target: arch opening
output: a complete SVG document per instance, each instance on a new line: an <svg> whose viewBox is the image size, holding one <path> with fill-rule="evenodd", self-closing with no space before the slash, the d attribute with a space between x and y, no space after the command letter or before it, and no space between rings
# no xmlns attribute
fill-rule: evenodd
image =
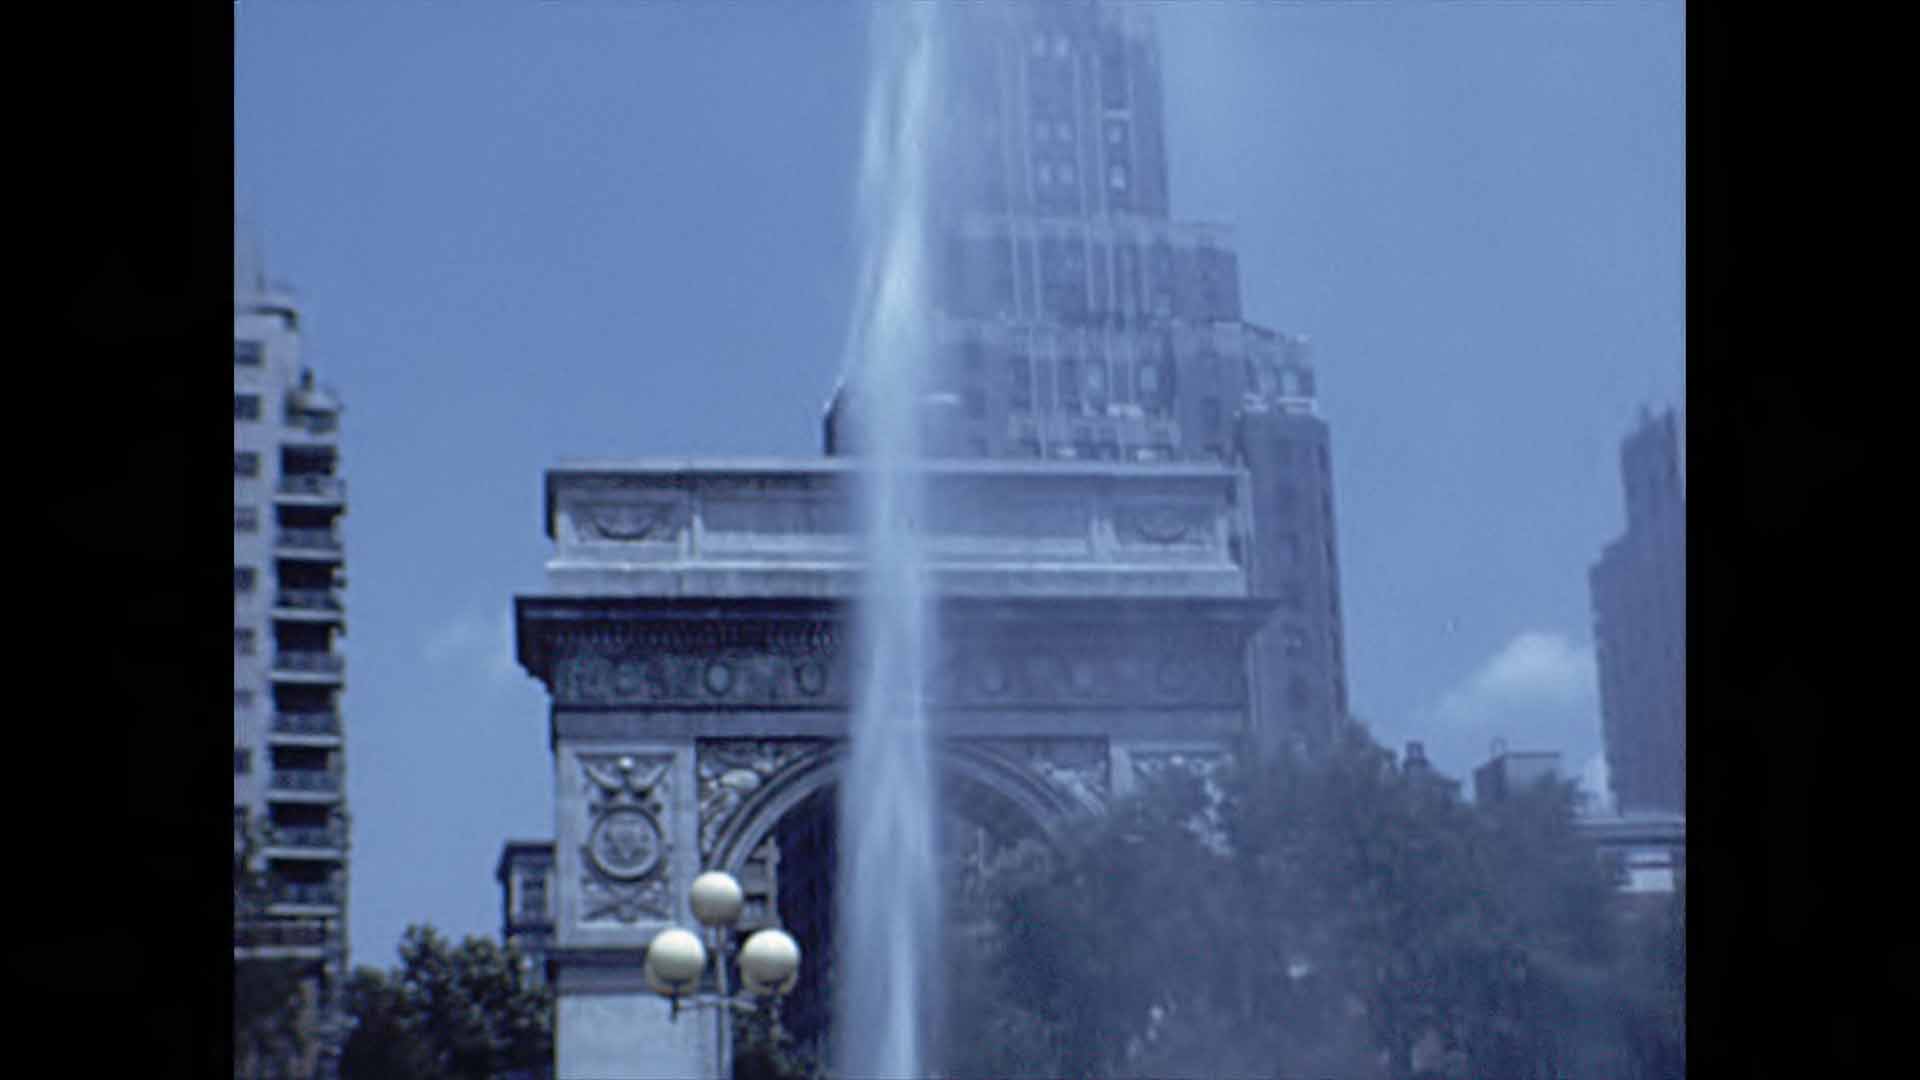
<svg viewBox="0 0 1920 1080"><path fill-rule="evenodd" d="M772 780L741 812L718 846L713 864L763 882L771 876L771 919L796 938L805 956L800 981L782 1004L782 1023L806 1049L825 1056L834 1008L835 921L838 917L839 825L844 748L834 748ZM999 875L1037 864L1057 850L1061 828L1082 808L1007 762L951 752L940 755L940 860L947 941L927 943L932 951L982 931L989 918L990 884Z"/></svg>

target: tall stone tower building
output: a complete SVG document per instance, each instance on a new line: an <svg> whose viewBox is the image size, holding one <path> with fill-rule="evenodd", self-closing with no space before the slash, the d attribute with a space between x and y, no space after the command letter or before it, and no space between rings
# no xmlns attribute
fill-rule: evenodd
<svg viewBox="0 0 1920 1080"><path fill-rule="evenodd" d="M955 5L945 85L952 87L932 208L936 348L922 425L934 456L1112 463L1227 462L1251 473L1253 535L1237 539L1258 591L1279 604L1273 622L1254 644L1258 736L1266 745L1322 742L1348 712L1327 424L1317 415L1314 374L1304 342L1244 320L1233 239L1228 227L1172 220L1159 55L1148 4L1046 4ZM837 391L825 419L828 454L852 452L854 403Z"/></svg>
<svg viewBox="0 0 1920 1080"><path fill-rule="evenodd" d="M256 247L244 226L236 224L234 356L234 810L237 824L252 827L256 865L269 882L269 904L235 924L235 954L312 960L311 1019L329 1032L337 1022L337 994L345 973L348 840L344 782L344 732L339 705L345 665L335 643L344 632L344 549L339 525L346 508L345 484L339 473L339 402L300 361L299 308L285 289L267 283ZM323 1049L314 1074L332 1076L332 1052Z"/></svg>
<svg viewBox="0 0 1920 1080"><path fill-rule="evenodd" d="M1686 746L1686 527L1676 417L1671 409L1658 416L1643 408L1638 428L1622 442L1621 467L1626 497L1626 532L1607 546L1590 574L1604 740L1613 792L1619 813L1649 812L1684 813Z"/></svg>

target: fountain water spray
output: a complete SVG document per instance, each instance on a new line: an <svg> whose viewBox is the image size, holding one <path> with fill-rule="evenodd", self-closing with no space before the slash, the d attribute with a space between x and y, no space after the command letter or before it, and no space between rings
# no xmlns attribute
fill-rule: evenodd
<svg viewBox="0 0 1920 1080"><path fill-rule="evenodd" d="M841 788L836 1048L836 1073L860 1080L904 1080L925 1075L933 990L930 980L940 927L935 821L937 779L922 688L931 630L922 536L919 414L932 319L926 250L932 88L936 77L936 4L878 3L873 10L873 67L859 180L864 250L848 349L848 414L855 427L866 544L866 575L854 633L859 678L848 766Z"/></svg>

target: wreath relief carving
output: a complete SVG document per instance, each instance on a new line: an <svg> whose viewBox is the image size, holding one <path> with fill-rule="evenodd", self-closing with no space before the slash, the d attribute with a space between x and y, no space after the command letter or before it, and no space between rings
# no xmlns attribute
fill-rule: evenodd
<svg viewBox="0 0 1920 1080"><path fill-rule="evenodd" d="M582 901L580 922L634 924L647 915L666 919L670 915L668 859L672 844L661 826L669 793L673 755L583 754L578 759L588 803L587 826L582 850Z"/></svg>

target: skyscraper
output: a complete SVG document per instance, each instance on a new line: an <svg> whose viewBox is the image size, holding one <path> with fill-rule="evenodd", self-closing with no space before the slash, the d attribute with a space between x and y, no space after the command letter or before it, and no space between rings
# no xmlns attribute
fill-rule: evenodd
<svg viewBox="0 0 1920 1080"><path fill-rule="evenodd" d="M1623 441L1620 460L1628 513L1625 533L1608 545L1590 573L1603 729L1611 786L1620 814L1648 811L1684 813L1686 745L1686 527L1675 413L1670 409L1657 417L1643 407L1639 426Z"/></svg>
<svg viewBox="0 0 1920 1080"><path fill-rule="evenodd" d="M324 1030L337 1022L336 996L345 973L348 840L344 785L344 734L339 707L345 668L335 640L346 631L342 598L344 553L339 524L347 505L339 467L339 402L300 361L299 308L284 288L268 284L249 230L237 221L235 248L234 371L234 812L254 830L256 869L266 875L269 900L262 917L235 924L235 954L312 961L311 1003ZM323 1049L316 1075L331 1075L331 1053Z"/></svg>
<svg viewBox="0 0 1920 1080"><path fill-rule="evenodd" d="M1241 309L1237 256L1227 227L1172 220L1159 53L1147 4L1019 4L955 5L951 28L932 211L934 344L924 422L926 444L936 456L1064 460L1119 464L1226 462L1247 467L1253 479L1252 536L1238 541L1259 591L1279 604L1274 622L1256 641L1257 731L1264 743L1321 743L1348 712L1327 426L1317 415L1314 374L1304 341L1246 322ZM838 391L828 411L825 436L830 455L852 451L849 396Z"/></svg>

